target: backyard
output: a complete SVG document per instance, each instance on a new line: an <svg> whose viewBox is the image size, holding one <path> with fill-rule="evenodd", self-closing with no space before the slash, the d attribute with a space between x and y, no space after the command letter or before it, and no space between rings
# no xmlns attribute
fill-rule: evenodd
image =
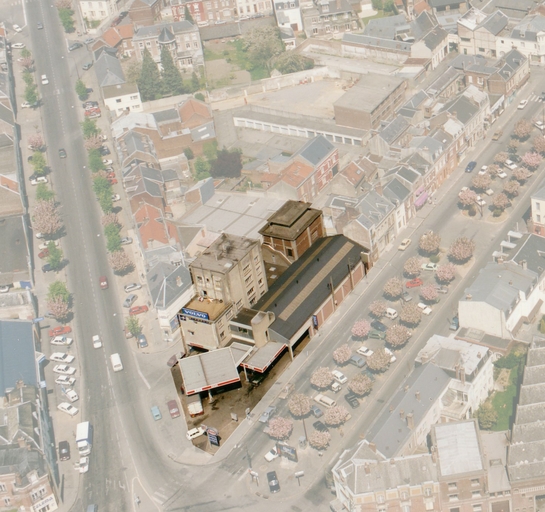
<svg viewBox="0 0 545 512"><path fill-rule="evenodd" d="M515 410L515 400L520 383L520 366L518 365L513 368L510 371L508 384L504 391L496 393L492 398L492 405L497 414L497 420L492 429L494 431L501 431L510 429L513 415Z"/></svg>

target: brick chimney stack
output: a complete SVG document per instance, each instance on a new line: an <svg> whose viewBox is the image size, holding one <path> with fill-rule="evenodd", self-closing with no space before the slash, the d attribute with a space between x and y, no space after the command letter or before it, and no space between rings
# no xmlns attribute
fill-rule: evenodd
<svg viewBox="0 0 545 512"><path fill-rule="evenodd" d="M406 418L407 420L407 425L409 429L414 430L414 420L413 413L408 413Z"/></svg>

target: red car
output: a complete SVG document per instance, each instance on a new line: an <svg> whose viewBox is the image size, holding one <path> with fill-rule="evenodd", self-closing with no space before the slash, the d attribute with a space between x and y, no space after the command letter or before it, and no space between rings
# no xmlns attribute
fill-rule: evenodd
<svg viewBox="0 0 545 512"><path fill-rule="evenodd" d="M171 400L167 402L167 407L171 416L172 420L180 416L180 413L176 400Z"/></svg>
<svg viewBox="0 0 545 512"><path fill-rule="evenodd" d="M418 278L416 278L406 282L406 287L408 288L412 288L421 286L423 283L422 279Z"/></svg>
<svg viewBox="0 0 545 512"><path fill-rule="evenodd" d="M129 313L130 316L132 316L147 312L148 310L148 306L144 305L142 306L137 306L130 308Z"/></svg>
<svg viewBox="0 0 545 512"><path fill-rule="evenodd" d="M38 254L38 256L40 259L47 258L49 255L49 251L47 248L43 250Z"/></svg>
<svg viewBox="0 0 545 512"><path fill-rule="evenodd" d="M116 175L115 177L115 173L113 170L112 172L108 172L107 174L107 178L110 179L115 179Z"/></svg>
<svg viewBox="0 0 545 512"><path fill-rule="evenodd" d="M107 177L108 181L111 185L115 185L118 184L118 180L115 177L111 178L113 177Z"/></svg>
<svg viewBox="0 0 545 512"><path fill-rule="evenodd" d="M108 287L109 287L107 278L105 276L101 276L99 279L100 288L103 289L108 289Z"/></svg>
<svg viewBox="0 0 545 512"><path fill-rule="evenodd" d="M71 327L69 326L59 326L49 330L49 336L52 338L56 336L61 336L67 334L71 332Z"/></svg>

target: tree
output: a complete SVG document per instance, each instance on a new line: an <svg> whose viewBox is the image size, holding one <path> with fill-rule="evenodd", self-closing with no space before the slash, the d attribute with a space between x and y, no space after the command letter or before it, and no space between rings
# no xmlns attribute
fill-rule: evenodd
<svg viewBox="0 0 545 512"><path fill-rule="evenodd" d="M112 193L112 186L106 177L101 175L102 173L97 173L93 180L93 189L97 197L104 193Z"/></svg>
<svg viewBox="0 0 545 512"><path fill-rule="evenodd" d="M164 44L161 49L161 65L162 69L161 80L161 88L163 95L179 95L184 93L184 87L182 77L179 69L174 62L170 51Z"/></svg>
<svg viewBox="0 0 545 512"><path fill-rule="evenodd" d="M32 73L27 69L25 69L22 76L26 86L34 85L34 77Z"/></svg>
<svg viewBox="0 0 545 512"><path fill-rule="evenodd" d="M125 274L130 272L134 270L134 264L122 249L108 254L108 260L110 265L113 269L116 274Z"/></svg>
<svg viewBox="0 0 545 512"><path fill-rule="evenodd" d="M25 101L31 104L35 104L38 100L37 88L35 84L31 84L26 86L24 95Z"/></svg>
<svg viewBox="0 0 545 512"><path fill-rule="evenodd" d="M363 338L365 337L369 334L371 327L369 322L365 320L360 320L356 322L355 323L351 331L352 335L359 338Z"/></svg>
<svg viewBox="0 0 545 512"><path fill-rule="evenodd" d="M487 171L487 175L491 175L490 176L497 174L500 170L500 166L496 164L492 164L488 166Z"/></svg>
<svg viewBox="0 0 545 512"><path fill-rule="evenodd" d="M303 394L296 394L289 398L288 407L290 411L293 416L298 418L306 416L310 411L311 405L309 397Z"/></svg>
<svg viewBox="0 0 545 512"><path fill-rule="evenodd" d="M494 159L494 162L498 164L502 164L505 163L506 160L509 159L509 154L506 152L501 152L497 154Z"/></svg>
<svg viewBox="0 0 545 512"><path fill-rule="evenodd" d="M282 74L288 74L310 69L314 68L314 60L305 56L291 52L286 51L274 59L272 66Z"/></svg>
<svg viewBox="0 0 545 512"><path fill-rule="evenodd" d="M508 144L508 149L509 153L515 154L520 144L520 142L519 140L515 138L511 138Z"/></svg>
<svg viewBox="0 0 545 512"><path fill-rule="evenodd" d="M137 61L132 61L128 66L125 75L127 83L133 84L137 84L138 81L141 75L142 67L141 63Z"/></svg>
<svg viewBox="0 0 545 512"><path fill-rule="evenodd" d="M545 137L541 135L535 137L532 141L533 150L538 153L543 154L545 153Z"/></svg>
<svg viewBox="0 0 545 512"><path fill-rule="evenodd" d="M522 167L517 167L512 173L512 178L516 180L521 184L522 184L528 180L531 176L532 175L526 168Z"/></svg>
<svg viewBox="0 0 545 512"><path fill-rule="evenodd" d="M95 136L100 134L100 131L97 126L96 121L93 119L85 118L83 122L79 123L82 128L83 136L86 139L90 137Z"/></svg>
<svg viewBox="0 0 545 512"><path fill-rule="evenodd" d="M400 320L404 323L410 325L417 325L421 320L422 311L416 304L406 303L401 309L399 316Z"/></svg>
<svg viewBox="0 0 545 512"><path fill-rule="evenodd" d="M355 375L348 383L348 388L354 393L359 396L363 396L368 394L372 391L373 382L369 376L360 373Z"/></svg>
<svg viewBox="0 0 545 512"><path fill-rule="evenodd" d="M238 150L228 151L227 149L223 149L218 152L217 159L211 163L210 173L212 177L218 178L222 177L227 178L240 177L242 168L241 154Z"/></svg>
<svg viewBox="0 0 545 512"><path fill-rule="evenodd" d="M81 100L85 100L88 96L87 92L87 88L83 81L80 79L78 79L75 84L75 90L78 96Z"/></svg>
<svg viewBox="0 0 545 512"><path fill-rule="evenodd" d="M525 119L520 119L515 125L513 133L515 137L521 140L527 139L531 133L533 129L533 127L531 123Z"/></svg>
<svg viewBox="0 0 545 512"><path fill-rule="evenodd" d="M452 281L455 277L456 272L456 268L454 264L450 263L446 263L446 264L438 266L436 271L435 276L438 282L447 283Z"/></svg>
<svg viewBox="0 0 545 512"><path fill-rule="evenodd" d="M408 341L412 333L406 326L399 324L395 324L388 328L386 332L386 342L391 346L395 348L402 346Z"/></svg>
<svg viewBox="0 0 545 512"><path fill-rule="evenodd" d="M352 355L351 350L348 344L344 344L339 347L333 352L333 358L335 362L339 365L343 365L343 364L347 363L351 356Z"/></svg>
<svg viewBox="0 0 545 512"><path fill-rule="evenodd" d="M217 141L215 140L213 141L208 141L203 144L203 154L206 159L210 162L218 158Z"/></svg>
<svg viewBox="0 0 545 512"><path fill-rule="evenodd" d="M405 263L403 268L406 275L413 277L420 275L421 271L422 259L418 257L410 257Z"/></svg>
<svg viewBox="0 0 545 512"><path fill-rule="evenodd" d="M449 248L449 254L450 259L460 263L469 260L473 255L475 248L475 242L465 237L458 237Z"/></svg>
<svg viewBox="0 0 545 512"><path fill-rule="evenodd" d="M309 439L308 439L310 446L318 450L322 450L326 449L329 445L331 438L331 434L327 431L319 431L315 430L309 435Z"/></svg>
<svg viewBox="0 0 545 512"><path fill-rule="evenodd" d="M59 8L58 11L59 17L66 33L71 33L75 31L74 24L75 26L72 16L75 13L71 9L63 8Z"/></svg>
<svg viewBox="0 0 545 512"><path fill-rule="evenodd" d="M55 3L55 7L58 9L71 9L72 6L71 1L72 0L57 0Z"/></svg>
<svg viewBox="0 0 545 512"><path fill-rule="evenodd" d="M262 67L270 71L272 68L272 59L285 51L284 45L281 40L279 28L271 26L262 26L253 29L244 36L243 44L253 69Z"/></svg>
<svg viewBox="0 0 545 512"><path fill-rule="evenodd" d="M39 151L34 151L32 156L30 162L33 167L36 174L39 175L43 175L45 172L46 161L43 153Z"/></svg>
<svg viewBox="0 0 545 512"><path fill-rule="evenodd" d="M195 99L196 99L203 102L205 101L205 98L203 94L202 93L198 93L194 95Z"/></svg>
<svg viewBox="0 0 545 512"><path fill-rule="evenodd" d="M41 201L39 200L48 201L54 199L54 193L53 191L49 189L47 185L43 183L38 184L38 185L36 189L36 200Z"/></svg>
<svg viewBox="0 0 545 512"><path fill-rule="evenodd" d="M191 160L194 159L194 154L193 150L189 147L188 147L183 150L184 155L186 156L187 160Z"/></svg>
<svg viewBox="0 0 545 512"><path fill-rule="evenodd" d="M432 231L428 231L422 235L419 241L419 249L426 254L434 254L438 252L440 247L441 240L440 235L435 233Z"/></svg>
<svg viewBox="0 0 545 512"><path fill-rule="evenodd" d="M472 190L468 188L465 188L467 189L461 191L458 195L459 201L464 207L467 207L475 203L477 199L477 194Z"/></svg>
<svg viewBox="0 0 545 512"><path fill-rule="evenodd" d="M483 191L489 188L489 187L491 183L491 178L489 174L485 174L483 175L479 175L475 176L472 180L472 186L477 190Z"/></svg>
<svg viewBox="0 0 545 512"><path fill-rule="evenodd" d="M201 84L199 79L196 73L194 71L191 76L191 88L192 92L198 91L201 87ZM201 100L204 101L204 100L205 99Z"/></svg>
<svg viewBox="0 0 545 512"><path fill-rule="evenodd" d="M500 193L495 196L493 200L493 204L495 208L501 211L505 210L510 204L510 202L506 194L502 193Z"/></svg>
<svg viewBox="0 0 545 512"><path fill-rule="evenodd" d="M107 192L102 192L98 197L99 204L104 214L105 213L106 214L112 211L113 207L112 194Z"/></svg>
<svg viewBox="0 0 545 512"><path fill-rule="evenodd" d="M210 177L210 166L208 162L201 157L199 157L194 161L195 176L198 181L202 180Z"/></svg>
<svg viewBox="0 0 545 512"><path fill-rule="evenodd" d="M161 81L158 67L147 48L144 48L141 73L137 83L141 95L142 101L149 101L154 100L160 97Z"/></svg>
<svg viewBox="0 0 545 512"><path fill-rule="evenodd" d="M121 246L120 227L115 224L109 224L105 226L105 234L107 241L107 250L111 253L113 253L121 250Z"/></svg>
<svg viewBox="0 0 545 512"><path fill-rule="evenodd" d="M35 232L39 232L49 236L58 232L62 227L62 223L57 206L53 199L48 201L36 201L33 211L32 221Z"/></svg>
<svg viewBox="0 0 545 512"><path fill-rule="evenodd" d="M475 415L478 419L479 427L484 430L488 430L492 428L496 423L498 418L498 414L490 402L486 401L487 402L482 403L478 410L476 411Z"/></svg>
<svg viewBox="0 0 545 512"><path fill-rule="evenodd" d="M31 53L28 49L29 48L23 48L21 51L21 57L23 58L27 58L31 57L32 54Z"/></svg>
<svg viewBox="0 0 545 512"><path fill-rule="evenodd" d="M133 335L134 337L138 337L142 332L142 327L139 322L139 319L135 316L129 316L126 320L125 326L127 331Z"/></svg>
<svg viewBox="0 0 545 512"><path fill-rule="evenodd" d="M371 303L369 308L372 315L377 318L381 318L382 317L386 314L387 306L386 302L385 302L381 300L376 300Z"/></svg>
<svg viewBox="0 0 545 512"><path fill-rule="evenodd" d="M59 298L68 305L70 301L70 293L67 288L65 283L61 281L55 281L49 285L48 296L47 295L48 300L51 300Z"/></svg>
<svg viewBox="0 0 545 512"><path fill-rule="evenodd" d="M67 321L70 314L70 309L68 304L63 301L61 297L58 297L47 301L47 307L49 312L57 321L62 322Z"/></svg>
<svg viewBox="0 0 545 512"><path fill-rule="evenodd" d="M60 270L63 262L63 253L61 249L56 246L54 242L48 242L48 255L47 260L53 270L56 271Z"/></svg>
<svg viewBox="0 0 545 512"><path fill-rule="evenodd" d="M398 278L395 277L388 280L385 284L383 290L384 295L393 299L396 299L400 297L403 291L403 285L402 281Z"/></svg>
<svg viewBox="0 0 545 512"><path fill-rule="evenodd" d="M97 172L101 170L105 169L105 164L104 164L102 156L97 148L93 148L88 151L88 159L89 167L93 173ZM95 138L100 138L95 136L86 140L91 140Z"/></svg>
<svg viewBox="0 0 545 512"><path fill-rule="evenodd" d="M367 357L367 365L369 369L375 372L381 372L386 370L390 364L390 360L391 356L382 348L381 348L373 352L371 356Z"/></svg>
<svg viewBox="0 0 545 512"><path fill-rule="evenodd" d="M23 57L22 60L19 60L19 64L26 70L30 71L34 63L34 60L30 57Z"/></svg>
<svg viewBox="0 0 545 512"><path fill-rule="evenodd" d="M279 440L283 440L287 439L291 435L293 428L293 422L289 419L278 416L271 419L268 424L268 432L269 436L275 439Z"/></svg>
<svg viewBox="0 0 545 512"><path fill-rule="evenodd" d="M102 138L98 135L92 135L84 140L84 145L87 151L89 152L96 149L100 156L99 148L101 148L103 144L103 142Z"/></svg>
<svg viewBox="0 0 545 512"><path fill-rule="evenodd" d="M102 217L101 221L102 225L106 227L107 226L111 224L118 227L119 230L120 228L119 221L117 215L114 213L110 212Z"/></svg>
<svg viewBox="0 0 545 512"><path fill-rule="evenodd" d="M184 19L194 25L195 23L188 8L187 3L184 9Z"/></svg>
<svg viewBox="0 0 545 512"><path fill-rule="evenodd" d="M511 197L513 197L517 196L519 192L520 184L515 179L504 184L503 191L506 194Z"/></svg>
<svg viewBox="0 0 545 512"><path fill-rule="evenodd" d="M347 421L349 414L347 410L342 406L334 406L327 409L324 414L324 421L326 425L333 426L340 426Z"/></svg>
<svg viewBox="0 0 545 512"><path fill-rule="evenodd" d="M328 388L332 384L333 380L333 376L329 368L325 367L320 367L314 371L311 376L310 381L311 385L317 388L322 389Z"/></svg>
<svg viewBox="0 0 545 512"><path fill-rule="evenodd" d="M429 284L421 287L419 291L421 298L425 301L430 302L434 302L437 300L438 296L438 292L434 284Z"/></svg>
<svg viewBox="0 0 545 512"><path fill-rule="evenodd" d="M528 152L523 155L521 159L527 168L534 170L539 166L542 161L542 157L539 153L533 152Z"/></svg>
<svg viewBox="0 0 545 512"><path fill-rule="evenodd" d="M27 140L29 146L31 146L33 150L40 150L45 146L43 138L40 134L34 134L30 136L29 136Z"/></svg>

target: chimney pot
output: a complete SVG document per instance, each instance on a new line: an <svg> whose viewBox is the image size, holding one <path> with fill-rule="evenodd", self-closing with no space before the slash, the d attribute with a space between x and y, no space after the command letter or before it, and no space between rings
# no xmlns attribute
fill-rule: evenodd
<svg viewBox="0 0 545 512"><path fill-rule="evenodd" d="M405 414L404 410L400 410L399 413L401 419L404 419L405 418Z"/></svg>
<svg viewBox="0 0 545 512"><path fill-rule="evenodd" d="M370 474L370 467L368 463L366 463L364 467L365 471L366 474Z"/></svg>
<svg viewBox="0 0 545 512"><path fill-rule="evenodd" d="M370 444L369 442L369 447L375 454L376 452L376 444L371 442Z"/></svg>
<svg viewBox="0 0 545 512"><path fill-rule="evenodd" d="M418 391L416 391L415 394L416 399L420 401L420 392Z"/></svg>
<svg viewBox="0 0 545 512"><path fill-rule="evenodd" d="M408 413L407 416L407 426L412 430L414 430L414 418L412 413Z"/></svg>

